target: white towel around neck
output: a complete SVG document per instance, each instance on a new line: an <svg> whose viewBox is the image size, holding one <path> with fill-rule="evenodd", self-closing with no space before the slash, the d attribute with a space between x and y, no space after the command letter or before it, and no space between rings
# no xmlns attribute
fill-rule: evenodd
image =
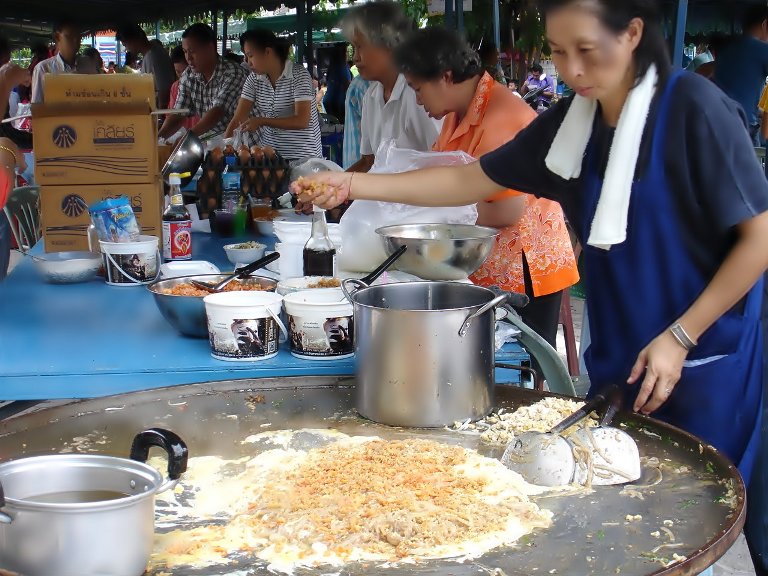
<svg viewBox="0 0 768 576"><path fill-rule="evenodd" d="M604 181L587 243L591 246L609 250L612 245L623 243L626 237L630 197L643 134L658 81L657 69L653 64L638 85L630 91L621 113L610 150ZM598 101L576 95L556 135L546 158L546 166L552 172L567 180L579 178L586 149L591 138Z"/></svg>

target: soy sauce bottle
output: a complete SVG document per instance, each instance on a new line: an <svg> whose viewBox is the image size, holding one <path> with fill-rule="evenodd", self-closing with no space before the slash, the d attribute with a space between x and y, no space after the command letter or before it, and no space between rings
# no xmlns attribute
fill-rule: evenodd
<svg viewBox="0 0 768 576"><path fill-rule="evenodd" d="M303 267L305 276L324 276L331 277L335 276L336 270L336 249L329 236L325 213L325 210L315 206L313 216L311 237L306 244L303 251Z"/></svg>
<svg viewBox="0 0 768 576"><path fill-rule="evenodd" d="M192 259L192 251L191 219L189 212L184 204L180 187L182 175L174 173L169 175L170 193L170 203L164 212L162 218L163 244L163 257L167 261Z"/></svg>

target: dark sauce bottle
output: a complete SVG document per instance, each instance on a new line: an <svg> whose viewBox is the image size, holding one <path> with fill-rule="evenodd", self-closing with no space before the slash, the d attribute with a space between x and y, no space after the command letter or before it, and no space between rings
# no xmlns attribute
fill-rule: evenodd
<svg viewBox="0 0 768 576"><path fill-rule="evenodd" d="M325 213L325 210L315 207L313 216L311 236L304 248L303 255L304 276L324 276L331 277L335 276L336 270L336 249L329 236Z"/></svg>

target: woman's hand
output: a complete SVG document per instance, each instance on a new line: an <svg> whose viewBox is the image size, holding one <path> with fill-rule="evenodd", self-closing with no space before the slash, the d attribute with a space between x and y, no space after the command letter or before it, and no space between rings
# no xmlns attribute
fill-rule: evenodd
<svg viewBox="0 0 768 576"><path fill-rule="evenodd" d="M681 377L683 365L688 353L679 343L669 331L665 331L651 342L648 346L641 351L628 379L628 384L635 384L645 370L645 376L633 408L635 412L639 412L648 415L660 408L668 399Z"/></svg>
<svg viewBox="0 0 768 576"><path fill-rule="evenodd" d="M264 117L252 117L242 123L240 127L243 132L255 132L264 125Z"/></svg>
<svg viewBox="0 0 768 576"><path fill-rule="evenodd" d="M338 172L324 172L309 178L300 178L291 185L291 191L298 196L299 201L303 204L314 204L328 210L335 208L349 199L351 190L351 183L354 173Z"/></svg>

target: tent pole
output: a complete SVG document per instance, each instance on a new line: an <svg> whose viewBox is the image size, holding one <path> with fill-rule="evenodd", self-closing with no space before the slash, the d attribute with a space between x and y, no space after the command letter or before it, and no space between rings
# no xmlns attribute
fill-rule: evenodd
<svg viewBox="0 0 768 576"><path fill-rule="evenodd" d="M688 0L677 0L677 10L675 26L675 32L673 42L673 66L680 69L682 66L688 8Z"/></svg>
<svg viewBox="0 0 768 576"><path fill-rule="evenodd" d="M494 41L496 46L498 50L501 50L500 35L500 17L499 6L500 0L492 0L493 12L493 27Z"/></svg>
<svg viewBox="0 0 768 576"><path fill-rule="evenodd" d="M457 29L459 33L464 33L464 19L463 0L455 0L456 19L457 23ZM492 0L492 2L497 3L499 0Z"/></svg>
<svg viewBox="0 0 768 576"><path fill-rule="evenodd" d="M296 9L297 11L297 55L296 59L297 63L303 62L304 58L306 35L305 5L303 0L302 0L297 3Z"/></svg>
<svg viewBox="0 0 768 576"><path fill-rule="evenodd" d="M456 22L454 8L454 0L445 0L444 20L445 26L450 29L454 29L456 26Z"/></svg>
<svg viewBox="0 0 768 576"><path fill-rule="evenodd" d="M306 20L307 40L307 47L306 60L310 73L312 73L314 69L315 61L314 55L313 36L312 7L312 0L307 0Z"/></svg>
<svg viewBox="0 0 768 576"><path fill-rule="evenodd" d="M228 35L228 14L226 10L222 10L222 36L221 53L222 55L226 54L227 49Z"/></svg>
<svg viewBox="0 0 768 576"><path fill-rule="evenodd" d="M218 34L218 11L219 10L215 9L211 11L211 18L212 26L215 36L219 35Z"/></svg>

